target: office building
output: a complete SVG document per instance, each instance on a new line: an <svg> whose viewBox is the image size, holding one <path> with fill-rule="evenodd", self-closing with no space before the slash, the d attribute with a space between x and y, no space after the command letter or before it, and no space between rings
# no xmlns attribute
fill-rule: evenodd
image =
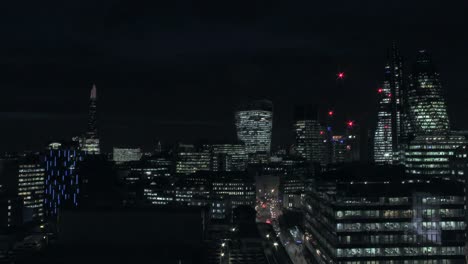
<svg viewBox="0 0 468 264"><path fill-rule="evenodd" d="M334 135L332 139L332 148L331 163L335 164L344 163L346 159L346 154L347 150L346 146L346 137L342 135Z"/></svg>
<svg viewBox="0 0 468 264"><path fill-rule="evenodd" d="M24 222L34 222L38 223L44 221L44 196L45 170L39 157L35 155L28 155L26 156L17 156L0 159L0 177L1 181L0 186L0 194L6 199L14 200L18 199L18 204L22 213L21 220Z"/></svg>
<svg viewBox="0 0 468 264"><path fill-rule="evenodd" d="M327 163L328 159L326 149L326 145L324 142L326 139L325 127L319 123L318 116L317 106L305 105L307 106L297 106L295 110L295 121L294 125L295 141L295 149L296 155L305 159L306 161L311 162L319 163L324 167Z"/></svg>
<svg viewBox="0 0 468 264"><path fill-rule="evenodd" d="M100 142L98 134L97 117L97 90L95 85L93 84L90 95L89 107L88 122L88 127L87 131L85 135L81 140L81 148L86 154L95 155L100 154Z"/></svg>
<svg viewBox="0 0 468 264"><path fill-rule="evenodd" d="M451 162L451 160L455 155L456 150L462 146L468 144L468 142L464 136L449 135L443 134L438 135L434 134L432 134L418 136L413 140L411 141L405 153L405 162L406 172L412 177L421 178L434 177L451 178L453 168Z"/></svg>
<svg viewBox="0 0 468 264"><path fill-rule="evenodd" d="M400 168L384 167L362 167L358 166L331 172L318 178L316 184L307 195L305 210L306 246L318 263L337 263L341 264L364 263L391 263L395 264L440 263L455 264L464 262L465 230L464 186L454 181L435 179L416 181L407 180Z"/></svg>
<svg viewBox="0 0 468 264"><path fill-rule="evenodd" d="M255 181L244 172L221 172L199 171L189 175L179 175L176 177L165 177L155 178L148 183L143 185L142 192L146 205L159 206L205 206L209 208L209 214L210 218L231 222L233 210L237 207L243 205L254 207L255 201Z"/></svg>
<svg viewBox="0 0 468 264"><path fill-rule="evenodd" d="M468 167L468 145L463 145L454 150L454 154L453 155L450 159L451 177L453 179L462 182L468 183L465 179L466 172ZM468 197L468 190L466 193Z"/></svg>
<svg viewBox="0 0 468 264"><path fill-rule="evenodd" d="M147 178L147 179L151 179L155 177L169 177L173 175L173 162L167 157L149 157L151 158L145 158L139 161L130 163L130 172L133 174L137 174Z"/></svg>
<svg viewBox="0 0 468 264"><path fill-rule="evenodd" d="M150 204L154 206L159 206L166 205L175 204L175 189L173 184L171 180L166 178L158 178L152 180L150 184L144 185L143 190L143 195L145 202Z"/></svg>
<svg viewBox="0 0 468 264"><path fill-rule="evenodd" d="M248 174L243 172L239 173L230 172L232 173L220 173L214 174L211 178L211 192L210 197L211 207L210 209L211 217L215 219L222 219L232 221L233 210L239 206L246 206L255 207L256 189L254 179L248 176Z"/></svg>
<svg viewBox="0 0 468 264"><path fill-rule="evenodd" d="M448 133L450 128L445 93L442 87L439 74L436 69L427 51L422 50L418 52L417 59L410 77L410 81L408 91L408 102L409 116L411 123L411 131L414 135L437 134L443 134Z"/></svg>
<svg viewBox="0 0 468 264"><path fill-rule="evenodd" d="M248 156L245 147L245 145L241 144L211 144L212 160L212 171L245 171L247 164L248 160Z"/></svg>
<svg viewBox="0 0 468 264"><path fill-rule="evenodd" d="M244 143L247 154L255 156L255 154L261 154L261 153L269 155L271 150L272 129L273 121L273 105L271 101L265 100L258 100L241 106L235 114L235 118L238 140Z"/></svg>
<svg viewBox="0 0 468 264"><path fill-rule="evenodd" d="M360 145L361 147L360 126L355 122L351 120L347 122L345 130L345 138L344 140L346 144L346 151L345 162L356 162L361 160L361 150Z"/></svg>
<svg viewBox="0 0 468 264"><path fill-rule="evenodd" d="M406 104L407 91L404 86L403 79L403 62L395 42L394 42L388 52L387 61L384 78L383 85L377 89L378 104L377 119L377 125L374 134L373 160L378 164L389 164L398 163L400 158L400 152L408 140L408 132L410 124L408 118L408 114Z"/></svg>
<svg viewBox="0 0 468 264"><path fill-rule="evenodd" d="M78 199L80 183L80 177L77 172L77 168L82 160L82 153L77 143L75 142L54 142L49 144L45 154L45 170L46 174L45 185L45 206L46 216L53 217L58 216L60 210L58 209L65 207L77 207L79 202Z"/></svg>
<svg viewBox="0 0 468 264"><path fill-rule="evenodd" d="M211 154L209 150L205 149L197 149L192 145L180 145L177 154L175 170L177 174L192 174L199 171L208 171L212 169L211 162Z"/></svg>
<svg viewBox="0 0 468 264"><path fill-rule="evenodd" d="M18 167L18 194L23 200L23 217L24 221L32 220L30 221L42 222L45 220L44 205L45 177L45 169L38 156L28 156L19 158Z"/></svg>
<svg viewBox="0 0 468 264"><path fill-rule="evenodd" d="M391 81L392 77L391 72L391 67L388 63L385 68L385 80L382 87L377 90L378 101L377 124L374 136L374 162L382 164L393 164L394 155L397 150L394 145L394 142L399 135L393 132L396 130L392 127L396 125L393 119L394 115L394 100L396 97L391 88Z"/></svg>
<svg viewBox="0 0 468 264"><path fill-rule="evenodd" d="M208 177L198 177L198 175L190 175L188 176L179 176L177 180L174 184L174 197L175 201L179 204L191 206L205 206L209 205L209 198L211 193L211 189L210 180Z"/></svg>
<svg viewBox="0 0 468 264"><path fill-rule="evenodd" d="M119 164L127 162L135 161L139 161L142 157L142 153L140 148L126 148L114 147L113 150L113 159L115 163Z"/></svg>
<svg viewBox="0 0 468 264"><path fill-rule="evenodd" d="M306 179L297 175L288 175L280 178L279 191L279 198L282 203L282 207L286 209L298 209L302 208L303 204L303 200L305 196Z"/></svg>
<svg viewBox="0 0 468 264"><path fill-rule="evenodd" d="M411 76L407 95L408 111L411 124L409 136L414 139L407 144L404 156L404 163L408 174L412 177L420 178L435 177L449 178L453 175L450 160L454 155L455 150L466 143L465 135L456 132L452 133L450 130L450 124L447 109L447 105L444 91L442 87L439 74L436 69L429 54L425 50L421 50L418 54Z"/></svg>

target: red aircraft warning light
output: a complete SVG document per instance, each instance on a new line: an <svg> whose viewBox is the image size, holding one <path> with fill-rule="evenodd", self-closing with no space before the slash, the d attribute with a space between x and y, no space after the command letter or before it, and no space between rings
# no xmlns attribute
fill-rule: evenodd
<svg viewBox="0 0 468 264"><path fill-rule="evenodd" d="M378 90L378 93L382 93L383 91L382 87L381 89L380 87Z"/></svg>
<svg viewBox="0 0 468 264"><path fill-rule="evenodd" d="M347 123L348 127L352 127L354 124L354 122L352 121L348 121Z"/></svg>
<svg viewBox="0 0 468 264"><path fill-rule="evenodd" d="M328 110L328 115L331 116L332 116L334 115L334 111L330 110L329 112Z"/></svg>
<svg viewBox="0 0 468 264"><path fill-rule="evenodd" d="M320 131L320 135L323 135L324 133L324 131Z"/></svg>
<svg viewBox="0 0 468 264"><path fill-rule="evenodd" d="M344 79L345 75L344 72L340 72L337 74L338 78L336 79Z"/></svg>

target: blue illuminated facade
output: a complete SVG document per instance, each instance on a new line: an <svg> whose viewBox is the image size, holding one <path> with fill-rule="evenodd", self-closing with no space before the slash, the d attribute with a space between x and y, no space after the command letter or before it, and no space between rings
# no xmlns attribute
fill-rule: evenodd
<svg viewBox="0 0 468 264"><path fill-rule="evenodd" d="M50 217L58 215L59 209L65 206L70 207L74 207L78 206L79 183L80 181L76 168L79 163L82 159L82 154L77 144L72 142L73 143L53 143L49 144L45 157L45 168L46 172L45 187L45 203L46 215Z"/></svg>

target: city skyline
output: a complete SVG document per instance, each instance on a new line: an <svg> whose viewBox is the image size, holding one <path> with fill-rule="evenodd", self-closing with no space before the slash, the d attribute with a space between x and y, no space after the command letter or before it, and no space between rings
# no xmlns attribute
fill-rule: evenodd
<svg viewBox="0 0 468 264"><path fill-rule="evenodd" d="M6 1L0 10L0 88L0 122L3 128L0 132L0 262L20 264L129 263L198 264L468 264L468 123L466 119L468 92L466 88L468 5L452 1L326 1L206 0L202 1L52 0L48 1Z"/></svg>
<svg viewBox="0 0 468 264"><path fill-rule="evenodd" d="M264 98L272 100L277 111L273 136L274 145L286 145L292 142L293 109L295 104L316 103L323 100L333 103L333 96L341 95L337 113L353 112L351 116L361 116L365 120L374 117L376 97L375 92L382 80L381 68L386 60L385 53L392 40L397 40L403 56L413 62L417 51L424 48L431 52L442 77L442 83L448 92L449 112L455 128L466 129L462 110L466 99L464 83L466 40L458 36L467 25L461 10L455 3L440 6L432 2L393 3L389 7L375 2L361 10L360 5L343 2L323 3L317 6L306 3L287 4L276 6L244 8L246 3L230 3L225 7L215 3L183 7L184 13L177 12L181 7L171 4L143 4L139 6L125 1L111 6L101 3L91 6L89 1L81 1L82 11L90 16L84 20L71 3L56 4L52 1L43 7L65 7L60 12L53 8L44 13L31 11L21 14L17 3L8 3L11 12L3 17L10 30L4 30L2 78L0 84L4 89L0 119L11 129L2 133L4 151L42 148L46 142L60 136L69 137L81 134L86 120L88 88L95 82L101 98L99 108L104 150L109 151L114 144L140 145L154 145L159 139L163 142L181 140L195 141L203 135L217 137L222 134L235 138L232 122L234 108L245 100ZM337 90L335 80L337 71L346 71L346 83L343 91ZM28 130L41 124L31 140L10 140L14 138L28 138ZM14 14L29 15L24 24L17 23ZM11 31L22 32L25 39L12 35ZM136 20L131 19L133 11L139 14ZM193 131L191 136L181 132L187 130ZM401 11L396 22L395 10ZM55 20L60 25L48 27ZM434 21L432 17L441 17L441 21ZM227 25L222 30L216 25ZM161 10L173 16L162 15Z"/></svg>
<svg viewBox="0 0 468 264"><path fill-rule="evenodd" d="M194 136L187 133L180 134L178 137L169 137L159 134L153 139L146 140L146 142L153 141L149 146L140 142L133 142L125 141L124 137L117 138L117 141L107 142L105 151L110 151L113 146L135 146L142 147L146 150L152 150L161 139L165 139L165 144L174 144L178 142L193 143L215 143L225 141L230 142L234 142L238 140L235 134L235 114L237 107L248 102L247 97L241 98L236 102L232 102L232 106L227 110L231 110L227 119L214 121L212 120L167 120L162 121L150 120L150 126L160 125L172 127L173 132L179 127L196 126L211 126L217 128L223 127L224 133L222 137L208 140L208 138L212 138L211 134L198 135ZM294 133L292 132L294 124L294 109L298 104L281 102L283 112L275 109L273 132L274 130L272 147L283 147L294 143ZM362 116L358 114L352 115L348 113L343 114L342 110L345 110L344 106L333 102L340 101L340 99L330 99L327 104L319 104L319 115L325 116L327 111L333 109L336 114L336 109L340 109L341 115L339 118L343 128L350 118L359 120L360 124L370 131L374 131L375 127L373 120L365 119L364 116L371 118L379 110L370 101L366 106L373 108ZM71 116L71 118L66 118L66 114L49 112L50 116L38 114L33 115L32 120L47 119L65 122L69 125L79 127L78 130L68 131L72 137L88 134L81 123L86 122L83 113ZM88 127L90 122L100 122L99 126L106 125L106 121L109 121L109 117L102 114L98 114L93 110L88 110ZM64 138L49 136L40 147L37 143L35 148L11 149L7 149L2 151L38 151L46 147L47 142L66 139ZM145 126L144 121L152 117L146 114L145 118L133 116L133 117L125 116L132 123ZM369 95L376 92L378 97L381 93L378 91L385 86L385 78L381 78L380 85L377 84L373 91L367 91ZM93 82L91 91L91 109L95 109L96 99L92 97L96 95L96 86ZM346 84L340 85L336 80L334 85L336 90L346 88ZM406 71L410 73L414 63L408 63L404 67ZM460 124L455 121L450 123L455 129L463 127L457 124ZM15 117L21 120L25 120L29 117L19 114ZM122 121L119 125L122 127L127 126ZM315 101L300 101L309 104ZM344 80L348 81L348 74L346 71L346 76ZM257 99L266 100L260 96L256 96ZM452 108L448 106L449 116ZM440 65L435 65L437 69ZM334 73L336 78L338 73ZM15 120L13 116L10 120ZM80 124L75 124L79 120ZM388 47L391 47L391 42ZM67 131L65 129L61 132ZM252 99L251 102L256 100Z"/></svg>

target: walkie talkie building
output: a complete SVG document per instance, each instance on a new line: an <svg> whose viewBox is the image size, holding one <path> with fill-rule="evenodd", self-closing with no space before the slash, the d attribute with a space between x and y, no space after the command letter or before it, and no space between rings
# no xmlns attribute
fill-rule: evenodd
<svg viewBox="0 0 468 264"><path fill-rule="evenodd" d="M265 100L257 100L242 106L239 109L235 114L236 126L238 139L245 144L247 154L251 154L264 153L269 154L271 150L272 129L273 119L273 105L271 101Z"/></svg>

